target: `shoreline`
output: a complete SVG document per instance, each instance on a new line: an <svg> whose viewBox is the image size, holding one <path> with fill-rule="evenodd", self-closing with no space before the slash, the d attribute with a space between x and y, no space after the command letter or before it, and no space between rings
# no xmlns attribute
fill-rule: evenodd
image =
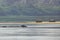
<svg viewBox="0 0 60 40"><path fill-rule="evenodd" d="M0 24L60 24L60 22L0 22Z"/></svg>

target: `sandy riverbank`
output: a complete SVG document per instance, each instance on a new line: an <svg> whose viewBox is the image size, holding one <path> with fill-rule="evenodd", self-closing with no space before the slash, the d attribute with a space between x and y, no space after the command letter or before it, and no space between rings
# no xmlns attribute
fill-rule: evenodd
<svg viewBox="0 0 60 40"><path fill-rule="evenodd" d="M0 24L60 24L60 22L1 22Z"/></svg>

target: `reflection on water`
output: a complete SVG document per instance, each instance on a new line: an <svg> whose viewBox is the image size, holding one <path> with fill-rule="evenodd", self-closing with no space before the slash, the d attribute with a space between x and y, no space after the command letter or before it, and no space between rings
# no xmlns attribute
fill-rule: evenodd
<svg viewBox="0 0 60 40"><path fill-rule="evenodd" d="M34 28L30 27L32 28L0 28L0 36L60 36L60 29L53 29L49 28L51 29L47 28Z"/></svg>
<svg viewBox="0 0 60 40"><path fill-rule="evenodd" d="M42 28L0 28L0 40L60 40L60 29L54 29L48 28L50 29Z"/></svg>
<svg viewBox="0 0 60 40"><path fill-rule="evenodd" d="M13 36L15 37L9 36L11 37L7 36L9 37L0 37L0 40L60 40L60 37L48 37L36 36Z"/></svg>
<svg viewBox="0 0 60 40"><path fill-rule="evenodd" d="M47 26L47 24L44 24L44 25L38 25L38 26L37 25L32 25L32 26L31 25L27 25L28 27L25 28L22 28L22 27L14 27L12 28L12 27L2 28L2 27L0 27L0 40L60 40L60 27L59 26L60 24L56 24L56 25L54 25L52 24L52 25L49 25ZM2 26L1 24L0 26ZM15 24L14 26L16 26ZM50 26L52 27L50 28ZM6 25L9 26L9 25ZM5 26L5 25L4 25ZM10 26L11 26L11 25ZM20 25L19 26L20 26ZM42 26L43 26L43 27ZM46 26L47 26L47 27ZM43 28L44 27L44 28ZM46 27L46 28L45 27ZM53 28L52 28L53 27ZM54 28L55 27L55 28Z"/></svg>

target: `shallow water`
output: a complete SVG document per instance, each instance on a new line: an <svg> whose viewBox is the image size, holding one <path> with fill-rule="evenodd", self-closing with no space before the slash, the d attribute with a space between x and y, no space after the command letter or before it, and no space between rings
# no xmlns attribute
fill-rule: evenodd
<svg viewBox="0 0 60 40"><path fill-rule="evenodd" d="M11 27L15 27L19 26L20 27L22 25L26 25L28 27L60 27L60 24L0 24L0 26L4 26Z"/></svg>

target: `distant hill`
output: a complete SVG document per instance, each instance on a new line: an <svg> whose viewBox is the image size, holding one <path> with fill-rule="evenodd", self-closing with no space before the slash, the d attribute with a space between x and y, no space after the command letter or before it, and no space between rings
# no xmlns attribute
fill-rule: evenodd
<svg viewBox="0 0 60 40"><path fill-rule="evenodd" d="M28 16L42 16L43 15L44 16L49 15L53 15L51 16L56 15L60 15L60 0L0 0L0 16L12 16L10 15L17 16L21 16L19 15Z"/></svg>

